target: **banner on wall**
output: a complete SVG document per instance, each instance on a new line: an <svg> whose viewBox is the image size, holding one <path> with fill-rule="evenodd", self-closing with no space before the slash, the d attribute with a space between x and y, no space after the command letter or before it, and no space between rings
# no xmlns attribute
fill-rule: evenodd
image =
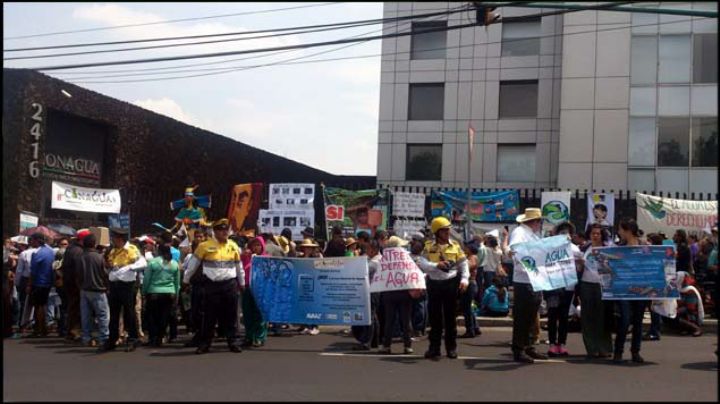
<svg viewBox="0 0 720 404"><path fill-rule="evenodd" d="M255 236L260 208L262 199L263 183L248 183L246 184L238 184L233 187L232 191L227 215L232 231L236 234L247 236Z"/></svg>
<svg viewBox="0 0 720 404"><path fill-rule="evenodd" d="M534 292L547 291L574 286L578 282L574 258L569 238L563 235L544 238L540 240L515 244L512 249L522 269L528 273Z"/></svg>
<svg viewBox="0 0 720 404"><path fill-rule="evenodd" d="M424 219L396 219L393 225L393 229L395 234L403 238L407 238L408 235L418 232L424 229L428 225Z"/></svg>
<svg viewBox="0 0 720 404"><path fill-rule="evenodd" d="M586 229L593 224L599 224L613 233L612 229L614 225L614 219L615 215L614 206L614 193L593 193L588 195L587 202L587 216Z"/></svg>
<svg viewBox="0 0 720 404"><path fill-rule="evenodd" d="M470 220L477 222L505 222L514 221L519 211L519 197L517 189L508 191L488 192L471 192ZM432 217L444 216L450 219L454 222L465 221L465 213L467 202L467 193L462 191L433 191L431 195L431 211Z"/></svg>
<svg viewBox="0 0 720 404"><path fill-rule="evenodd" d="M338 225L342 227L345 234L356 234L362 230L374 235L377 230L386 230L388 223L388 213L389 191L385 189L372 189L355 191L331 187L325 187L324 191L325 215L328 234L333 226Z"/></svg>
<svg viewBox="0 0 720 404"><path fill-rule="evenodd" d="M288 228L292 231L292 239L300 242L303 238L301 231L307 227L314 227L314 210L260 210L259 212L259 219L258 226L261 232L271 232L275 235L279 235L283 229Z"/></svg>
<svg viewBox="0 0 720 404"><path fill-rule="evenodd" d="M394 216L403 217L425 217L425 194L420 193L398 192L393 192L393 208L392 212Z"/></svg>
<svg viewBox="0 0 720 404"><path fill-rule="evenodd" d="M542 192L541 200L542 214L546 224L554 226L564 222L570 221L570 208L571 192Z"/></svg>
<svg viewBox="0 0 720 404"><path fill-rule="evenodd" d="M120 228L128 230L130 229L130 217L129 213L123 213L125 214L120 214L108 215L108 227L113 228Z"/></svg>
<svg viewBox="0 0 720 404"><path fill-rule="evenodd" d="M113 189L88 188L52 181L51 208L76 211L103 213L119 213L121 209L121 198L119 190Z"/></svg>
<svg viewBox="0 0 720 404"><path fill-rule="evenodd" d="M33 213L29 212L21 211L20 214L20 219L19 223L20 231L21 232L29 228L32 228L38 226L39 220L39 216Z"/></svg>
<svg viewBox="0 0 720 404"><path fill-rule="evenodd" d="M700 234L704 232L710 234L711 229L717 225L718 217L718 201L697 201L665 198L638 193L636 197L637 207L637 219L638 225L646 234L658 232L662 232L671 238L677 229L684 229L690 234Z"/></svg>
<svg viewBox="0 0 720 404"><path fill-rule="evenodd" d="M314 210L314 201L315 185L311 183L282 183L278 184L269 184L269 206L270 210Z"/></svg>
<svg viewBox="0 0 720 404"><path fill-rule="evenodd" d="M306 258L277 258L253 256L252 263L250 289L265 322L282 323L328 325L367 325L371 324L369 295L368 262L366 257L345 257L314 259Z"/></svg>
<svg viewBox="0 0 720 404"><path fill-rule="evenodd" d="M594 261L602 282L602 300L616 300L679 299L679 293L676 282L675 246L623 246L621 247L608 247L592 248L590 255Z"/></svg>

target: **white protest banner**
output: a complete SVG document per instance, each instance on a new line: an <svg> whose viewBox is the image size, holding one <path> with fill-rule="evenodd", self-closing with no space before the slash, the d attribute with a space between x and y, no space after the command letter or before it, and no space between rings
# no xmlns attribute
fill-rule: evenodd
<svg viewBox="0 0 720 404"><path fill-rule="evenodd" d="M671 238L677 229L684 229L690 234L700 234L704 231L710 234L710 229L717 226L718 216L718 201L697 201L666 198L637 193L636 197L637 207L637 219L638 225L646 234L662 232Z"/></svg>
<svg viewBox="0 0 720 404"><path fill-rule="evenodd" d="M269 197L269 206L270 210L314 210L314 201L315 185L311 183L281 183L279 184L270 184Z"/></svg>
<svg viewBox="0 0 720 404"><path fill-rule="evenodd" d="M614 209L614 194L610 193L594 193L588 194L587 203L587 216L586 229L591 225L597 223L608 229L612 229L614 222L614 218L615 214Z"/></svg>
<svg viewBox="0 0 720 404"><path fill-rule="evenodd" d="M303 239L301 232L305 227L314 227L314 210L259 210L258 226L261 232L271 232L275 235L279 235L284 228L289 228L292 232L292 239L298 241Z"/></svg>
<svg viewBox="0 0 720 404"><path fill-rule="evenodd" d="M51 188L51 208L78 211L102 213L120 213L121 207L121 198L119 190L115 189L105 189L81 187L54 181L53 180Z"/></svg>
<svg viewBox="0 0 720 404"><path fill-rule="evenodd" d="M39 218L36 214L28 212L20 211L20 232L24 231L23 230L37 226L39 222Z"/></svg>
<svg viewBox="0 0 720 404"><path fill-rule="evenodd" d="M393 195L393 215L400 217L425 217L425 195L420 193L394 192Z"/></svg>
<svg viewBox="0 0 720 404"><path fill-rule="evenodd" d="M374 275L370 285L370 293L400 290L421 289L426 289L425 280L424 275L410 256L409 252L403 248L400 247L384 248L382 259L380 263L380 268Z"/></svg>
<svg viewBox="0 0 720 404"><path fill-rule="evenodd" d="M395 234L403 238L407 238L411 234L420 231L425 228L427 224L426 224L425 220L413 219L396 219L393 225L393 229Z"/></svg>
<svg viewBox="0 0 720 404"><path fill-rule="evenodd" d="M528 274L534 291L548 291L563 288L577 284L577 275L570 240L565 234L534 241L516 244L511 247L515 255L515 270L525 270Z"/></svg>

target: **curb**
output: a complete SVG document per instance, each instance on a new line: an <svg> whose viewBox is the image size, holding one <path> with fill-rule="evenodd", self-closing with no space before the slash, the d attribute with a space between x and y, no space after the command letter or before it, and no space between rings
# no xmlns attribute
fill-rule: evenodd
<svg viewBox="0 0 720 404"><path fill-rule="evenodd" d="M509 316L501 318L489 317L476 317L477 322L479 327L512 327L513 318ZM704 333L717 333L718 327L718 319L705 319L702 328ZM461 315L457 320L457 326L464 326L464 319ZM540 317L540 325L542 326L547 324L547 318ZM649 326L651 323L649 318L645 318L642 324Z"/></svg>

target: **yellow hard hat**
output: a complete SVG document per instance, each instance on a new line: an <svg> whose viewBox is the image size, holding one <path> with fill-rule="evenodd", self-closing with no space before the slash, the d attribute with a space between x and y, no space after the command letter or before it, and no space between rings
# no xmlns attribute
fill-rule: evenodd
<svg viewBox="0 0 720 404"><path fill-rule="evenodd" d="M434 218L431 223L431 231L434 235L438 230L451 227L451 223L446 217L440 216L435 218Z"/></svg>

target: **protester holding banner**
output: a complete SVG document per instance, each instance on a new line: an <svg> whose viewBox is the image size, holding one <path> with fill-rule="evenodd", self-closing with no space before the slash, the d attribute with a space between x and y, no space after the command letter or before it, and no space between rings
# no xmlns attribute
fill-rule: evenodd
<svg viewBox="0 0 720 404"><path fill-rule="evenodd" d="M228 240L229 232L229 220L221 219L213 223L213 232L215 237L200 244L189 261L184 277L184 283L189 283L196 271L200 268L200 280L202 284L200 337L196 354L204 354L208 352L212 343L215 331L215 326L218 322L219 332L225 335L229 349L233 352L241 352L241 347L237 344L236 338L238 300L237 291L245 289L245 279L244 270L240 261L240 249L235 242Z"/></svg>
<svg viewBox="0 0 720 404"><path fill-rule="evenodd" d="M458 243L449 239L451 223L447 218L440 216L433 219L431 223L431 230L436 240L426 242L423 254L424 260L419 261L419 268L428 275L427 284L427 290L429 302L429 314L431 326L429 350L425 353L425 358L437 360L440 356L441 339L444 329L447 358L457 359L457 334L456 313L458 293L467 291L469 274L467 258Z"/></svg>
<svg viewBox="0 0 720 404"><path fill-rule="evenodd" d="M534 359L547 359L547 356L536 351L533 345L534 336L532 334L532 330L542 299L541 292L534 291L530 281L529 275L518 255L513 253L513 246L521 243L541 240L540 234L542 226L542 213L540 208L526 208L525 212L515 219L520 225L515 228L509 238L508 247L503 253L512 256L514 265L513 280L514 299L513 316L513 330L512 345L513 357L516 362L534 363Z"/></svg>
<svg viewBox="0 0 720 404"><path fill-rule="evenodd" d="M425 335L427 324L427 293L423 293L418 296L413 298L412 319L414 334L417 337ZM424 235L421 233L412 234L412 240L410 244L410 257L418 264L419 260L422 259L422 253L424 249ZM427 280L427 275L424 276Z"/></svg>
<svg viewBox="0 0 720 404"><path fill-rule="evenodd" d="M464 243L464 252L467 257L469 270L469 283L467 291L460 296L460 303L464 318L466 332L458 338L472 338L481 335L481 331L477 323L477 321L472 309L472 303L478 292L478 276L479 262L478 254L480 247L478 240Z"/></svg>
<svg viewBox="0 0 720 404"><path fill-rule="evenodd" d="M250 289L252 286L251 282L252 260L252 256L270 256L265 250L265 240L261 235L249 241L246 249L241 256L246 280L246 288L241 297L242 301L243 323L245 330L245 336L241 347L260 347L264 345L267 337L268 324L263 319L254 297Z"/></svg>
<svg viewBox="0 0 720 404"><path fill-rule="evenodd" d="M351 333L360 344L353 349L358 350L366 350L377 347L380 342L380 325L377 313L380 305L380 292L370 292L370 312L371 324L367 326L351 326ZM366 247L366 254L368 261L368 274L371 286L376 272L380 271L380 263L382 258L380 244L375 240L370 240Z"/></svg>
<svg viewBox="0 0 720 404"><path fill-rule="evenodd" d="M585 264L580 283L580 298L582 310L581 319L582 335L588 359L597 358L608 358L612 349L611 325L613 320L613 305L611 301L602 301L602 280L598 271L598 264L592 253L592 248L608 247L611 243L601 224L597 223L590 226L590 246L585 253Z"/></svg>
<svg viewBox="0 0 720 404"><path fill-rule="evenodd" d="M623 363L622 357L625 343L627 336L628 329L632 324L631 354L633 362L641 363L645 360L640 356L640 352L642 340L642 323L645 309L648 304L648 300L621 300L616 303L620 313L620 317L617 321L616 337L614 349L613 362L618 363ZM639 229L637 224L634 219L626 218L621 221L618 228L618 235L621 240L621 245L626 246L636 246L641 245L639 239Z"/></svg>

